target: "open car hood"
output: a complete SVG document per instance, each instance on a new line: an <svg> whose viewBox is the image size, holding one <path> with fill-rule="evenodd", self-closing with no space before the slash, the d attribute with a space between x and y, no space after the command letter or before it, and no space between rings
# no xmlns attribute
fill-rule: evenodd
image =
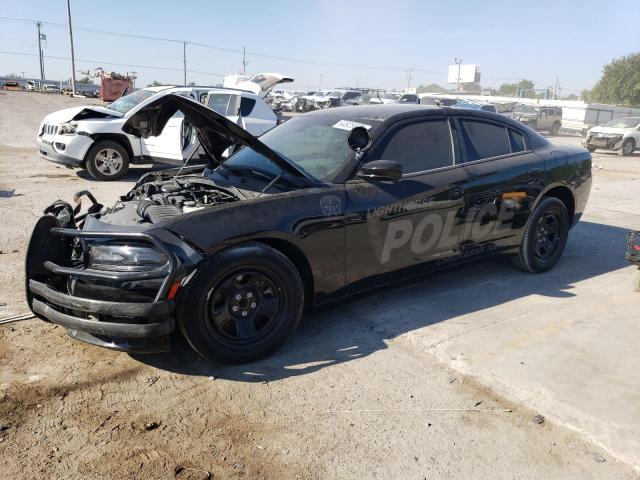
<svg viewBox="0 0 640 480"><path fill-rule="evenodd" d="M265 96L272 88L281 83L286 83L293 82L294 79L278 73L260 73L262 74L257 74L251 77L247 80L242 81L236 84L234 88L249 91L258 95Z"/></svg>
<svg viewBox="0 0 640 480"><path fill-rule="evenodd" d="M193 126L203 147L210 156L219 163L222 163L222 154L228 148L237 145L246 146L274 162L283 170L305 179L315 184L315 180L290 161L267 146L238 125L193 99L172 93L162 96L146 105L129 118L122 128L123 132L142 138L160 135L168 120L179 110Z"/></svg>
<svg viewBox="0 0 640 480"><path fill-rule="evenodd" d="M54 112L46 116L45 118L47 122L56 124L79 120L90 119L110 118L123 117L122 113L100 106L79 106L65 109Z"/></svg>

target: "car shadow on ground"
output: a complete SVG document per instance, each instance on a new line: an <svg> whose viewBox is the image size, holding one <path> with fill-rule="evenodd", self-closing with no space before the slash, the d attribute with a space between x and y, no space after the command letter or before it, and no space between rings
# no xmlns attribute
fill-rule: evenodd
<svg viewBox="0 0 640 480"><path fill-rule="evenodd" d="M537 275L528 274L514 269L504 257L495 257L456 267L430 275L418 281L408 282L390 289L361 295L349 301L313 314L305 319L299 329L279 351L267 358L250 364L227 366L204 360L192 351L180 334L174 334L172 351L166 354L132 355L138 361L157 368L181 374L204 376L247 382L271 381L314 372L326 367L361 358L387 347L387 341L405 333L441 322L446 322L468 313L484 310L530 295L559 298L573 297L572 288L575 283L628 266L624 259L625 241L627 230L618 227L581 221L571 232L569 243L561 260L550 272Z"/></svg>

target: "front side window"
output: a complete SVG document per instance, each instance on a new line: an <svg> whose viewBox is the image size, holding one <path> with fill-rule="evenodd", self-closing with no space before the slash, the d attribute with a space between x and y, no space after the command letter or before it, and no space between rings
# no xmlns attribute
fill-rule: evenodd
<svg viewBox="0 0 640 480"><path fill-rule="evenodd" d="M462 130L462 138L466 151L466 161L472 161L504 155L511 153L511 150L506 127L495 124L472 120L461 120Z"/></svg>
<svg viewBox="0 0 640 480"><path fill-rule="evenodd" d="M454 162L450 129L447 120L438 120L415 123L402 127L394 133L380 154L379 159L398 161L402 164L404 175L453 165Z"/></svg>

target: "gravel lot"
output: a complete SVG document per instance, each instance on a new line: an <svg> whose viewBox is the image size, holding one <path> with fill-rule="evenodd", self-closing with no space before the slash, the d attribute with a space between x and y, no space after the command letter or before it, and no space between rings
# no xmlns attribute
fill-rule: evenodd
<svg viewBox="0 0 640 480"><path fill-rule="evenodd" d="M135 356L111 352L71 340L62 329L34 320L0 326L0 426L0 474L0 478L209 478L271 478L526 479L640 479L640 329L637 323L640 297L631 290L632 267L623 261L624 235L629 228L640 228L640 154L626 159L610 153L594 154L594 184L587 214L571 234L568 249L558 267L544 276L524 275L498 260L484 261L387 292L370 295L312 315L280 353L256 364L228 367L209 363L195 356L177 334L171 354ZM33 143L38 123L50 111L88 101L52 95L7 92L0 95L0 318L25 312L22 271L26 246L32 226L45 207L58 198L69 199L76 190L91 189L99 200L112 203L147 167L134 167L123 182L96 183L82 173L39 159ZM558 137L553 141L578 143L577 137ZM533 421L535 414L547 418L541 425Z"/></svg>

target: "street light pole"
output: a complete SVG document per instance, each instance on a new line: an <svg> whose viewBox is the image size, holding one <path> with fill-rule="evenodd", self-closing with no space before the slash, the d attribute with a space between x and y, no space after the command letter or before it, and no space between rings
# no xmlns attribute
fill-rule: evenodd
<svg viewBox="0 0 640 480"><path fill-rule="evenodd" d="M70 6L70 0L67 0L67 8L68 18L69 32L71 51L71 57L72 69L71 74L72 74L71 78L72 82L72 96L75 95L76 90L75 87L76 80L75 73L75 64L74 49L72 29L71 15Z"/></svg>

